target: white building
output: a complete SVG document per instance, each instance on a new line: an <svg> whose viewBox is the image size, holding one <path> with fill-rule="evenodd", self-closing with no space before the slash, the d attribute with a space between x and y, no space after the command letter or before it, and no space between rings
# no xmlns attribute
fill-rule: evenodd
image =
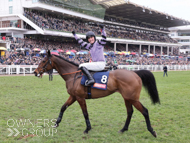
<svg viewBox="0 0 190 143"><path fill-rule="evenodd" d="M180 47L180 52L183 53L189 53L190 55L190 24L189 26L173 27L169 28L170 32L170 34L169 34L172 38L177 40L178 42L178 43L182 44L181 49Z"/></svg>

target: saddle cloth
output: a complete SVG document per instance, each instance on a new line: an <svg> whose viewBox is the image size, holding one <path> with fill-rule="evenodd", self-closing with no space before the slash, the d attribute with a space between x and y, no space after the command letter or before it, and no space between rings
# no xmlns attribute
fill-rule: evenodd
<svg viewBox="0 0 190 143"><path fill-rule="evenodd" d="M91 88L94 88L103 90L107 90L107 86L109 75L109 71L105 72L96 72L93 74L93 78L94 78L95 82L92 86L91 84ZM84 75L83 75L81 80L81 84L85 86L85 82L89 79Z"/></svg>

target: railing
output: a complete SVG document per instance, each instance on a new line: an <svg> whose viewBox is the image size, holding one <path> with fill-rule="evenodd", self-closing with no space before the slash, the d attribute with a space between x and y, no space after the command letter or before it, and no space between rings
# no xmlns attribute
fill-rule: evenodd
<svg viewBox="0 0 190 143"><path fill-rule="evenodd" d="M1 40L4 41L10 41L10 38L5 36L0 36L0 42Z"/></svg>
<svg viewBox="0 0 190 143"><path fill-rule="evenodd" d="M37 65L0 65L0 75L16 75L23 74L25 76L27 74L33 74L35 69L39 66ZM52 71L55 73L57 73L57 71L55 70Z"/></svg>
<svg viewBox="0 0 190 143"><path fill-rule="evenodd" d="M9 23L5 23L7 24L0 24L0 28L6 28L10 27L21 28L21 26L17 24L13 23L15 24Z"/></svg>
<svg viewBox="0 0 190 143"><path fill-rule="evenodd" d="M10 42L13 43L19 43L20 44L25 42L25 39L24 39L13 37L0 36L0 43Z"/></svg>
<svg viewBox="0 0 190 143"><path fill-rule="evenodd" d="M143 69L153 71L163 71L163 67L165 66L162 65L119 65L118 68L120 69L135 70L141 70ZM167 67L168 71L172 70L176 71L189 70L190 70L190 65L167 65Z"/></svg>
<svg viewBox="0 0 190 143"><path fill-rule="evenodd" d="M0 65L0 75L16 75L23 74L25 76L27 74L33 74L34 70L39 66L37 65ZM118 67L119 69L136 70L141 70L143 69L153 71L163 71L163 65L119 65ZM175 71L190 70L190 65L167 65L168 69L168 71L173 70ZM57 73L57 71L55 70L52 71L55 73Z"/></svg>

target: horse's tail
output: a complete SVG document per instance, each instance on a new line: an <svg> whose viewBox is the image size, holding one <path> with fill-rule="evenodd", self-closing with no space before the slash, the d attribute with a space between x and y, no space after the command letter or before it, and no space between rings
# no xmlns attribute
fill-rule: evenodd
<svg viewBox="0 0 190 143"><path fill-rule="evenodd" d="M156 103L160 103L159 95L157 89L156 82L154 76L150 71L146 70L141 70L137 71L133 71L141 78L143 85L148 92L149 95L151 99L154 104Z"/></svg>

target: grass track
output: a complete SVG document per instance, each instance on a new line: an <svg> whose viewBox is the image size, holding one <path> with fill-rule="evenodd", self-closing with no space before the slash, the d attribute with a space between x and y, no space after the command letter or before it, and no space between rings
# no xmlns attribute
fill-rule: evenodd
<svg viewBox="0 0 190 143"><path fill-rule="evenodd" d="M88 142L109 143L127 142L132 143L156 143L160 142L169 143L186 143L190 142L190 89L189 91L190 83L190 71L177 71L175 72L169 72L169 77L162 78L162 72L158 72L154 73L156 80L161 102L161 105L153 105L147 94L143 89L141 93L141 102L149 111L151 123L158 136L156 139L147 131L144 117L134 107L134 113L129 128L129 130L122 134L117 133L124 125L126 118L126 109L122 97L117 93L104 98L92 100L87 100L87 106L92 128L88 135L84 135L83 132L86 126L82 112L77 102L68 108L64 114L62 121L57 129L57 133L52 134L52 131L50 131L51 135L48 136L50 127L47 127L54 124L50 123L44 125L44 121L50 121L53 119L57 118L61 107L69 96L66 91L65 83L60 76L56 75L51 83L48 80L48 76L44 76L41 80L33 76L4 77L0 77L0 117L0 142L65 142L90 143ZM8 136L10 133L7 128L11 129L15 128L20 132L24 129L23 134L21 133L17 136ZM15 122L21 119L29 119L31 123L27 122L23 127ZM45 137L44 132L40 133L41 129L47 131ZM36 136L32 136L33 131ZM26 134L30 135L24 137Z"/></svg>

